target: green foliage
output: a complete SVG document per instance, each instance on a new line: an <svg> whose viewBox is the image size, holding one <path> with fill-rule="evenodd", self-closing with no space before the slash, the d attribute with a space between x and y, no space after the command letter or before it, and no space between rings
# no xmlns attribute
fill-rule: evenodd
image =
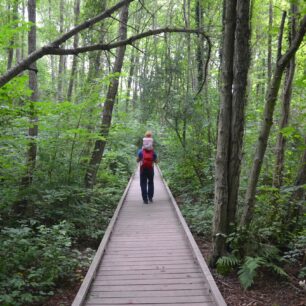
<svg viewBox="0 0 306 306"><path fill-rule="evenodd" d="M239 267L238 274L241 285L246 289L252 286L255 280L257 275L260 270L267 269L279 276L286 278L288 275L281 266L285 260L280 255L279 249L273 245L266 242L265 241L267 237L261 232L254 228L250 228L247 232L244 228L240 228L228 236L227 242L231 251L230 255L219 258L217 262L217 271L220 273L225 275Z"/></svg>
<svg viewBox="0 0 306 306"><path fill-rule="evenodd" d="M5 228L1 230L0 237L1 242L0 247L0 255L1 259L0 270L0 302L4 305L22 305L41 300L45 296L53 294L52 289L55 283L61 279L70 278L74 278L74 272L78 264L76 259L71 250L71 239L69 236L70 227L65 221L51 227L47 227L43 225L39 225L36 221L32 220L30 225L23 224L16 228Z"/></svg>
<svg viewBox="0 0 306 306"><path fill-rule="evenodd" d="M209 237L211 236L212 223L213 217L213 207L211 206L206 205L202 203L196 203L194 204L190 203L188 204L184 202L180 207L182 213L188 223L190 228L192 232L202 236Z"/></svg>

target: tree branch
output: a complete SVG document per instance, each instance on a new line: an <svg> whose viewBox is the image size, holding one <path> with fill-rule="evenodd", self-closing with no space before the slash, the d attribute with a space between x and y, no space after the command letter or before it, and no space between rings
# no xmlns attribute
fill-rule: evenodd
<svg viewBox="0 0 306 306"><path fill-rule="evenodd" d="M203 31L195 29L175 28L170 28L166 27L168 28L163 28L152 30L135 35L130 37L125 40L118 41L113 43L105 44L97 44L89 46L72 49L67 49L57 48L49 46L44 47L46 54L63 55L68 55L72 54L75 55L81 53L92 51L101 50L109 50L120 47L126 45L132 45L136 41L146 37L155 35L163 33L192 33L204 35L205 39L209 41L209 38Z"/></svg>
<svg viewBox="0 0 306 306"><path fill-rule="evenodd" d="M100 14L94 17L75 27L49 44L37 50L32 53L26 58L14 67L10 69L4 74L0 78L0 88L20 73L25 70L29 68L29 66L40 58L47 54L54 54L52 53L46 53L46 48L58 48L61 44L81 31L90 27L100 21L106 18L111 16L111 14L125 5L128 4L135 0L123 0L118 3L112 7L106 10Z"/></svg>
<svg viewBox="0 0 306 306"><path fill-rule="evenodd" d="M112 43L106 44L97 44L89 46L72 49L64 49L56 47L51 44L44 46L40 49L32 53L25 59L23 61L0 77L0 88L21 72L29 68L30 65L37 60L45 55L68 55L70 54L75 55L86 52L100 50L104 50L108 51L125 45L132 45L136 41L143 38L163 33L191 33L203 35L210 47L211 43L208 35L201 30L195 29L173 28L167 28L163 28L152 30L135 35L123 40ZM205 70L207 70L207 62L206 64ZM128 1L133 1L131 0L125 0Z"/></svg>

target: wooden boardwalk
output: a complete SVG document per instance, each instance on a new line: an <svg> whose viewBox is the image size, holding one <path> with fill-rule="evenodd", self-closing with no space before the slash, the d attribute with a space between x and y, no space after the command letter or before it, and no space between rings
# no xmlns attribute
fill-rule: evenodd
<svg viewBox="0 0 306 306"><path fill-rule="evenodd" d="M124 305L163 306L184 305L188 306L207 305L226 305L192 236L175 202L158 169L155 169L155 188L154 203L142 204L139 182L139 171L131 179L100 245L92 264L74 301L72 306L87 305L93 306L98 305Z"/></svg>

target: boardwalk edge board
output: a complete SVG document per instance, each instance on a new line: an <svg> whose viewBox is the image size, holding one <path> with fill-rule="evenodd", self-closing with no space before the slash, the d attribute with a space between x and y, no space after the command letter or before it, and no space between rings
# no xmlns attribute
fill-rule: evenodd
<svg viewBox="0 0 306 306"><path fill-rule="evenodd" d="M118 216L123 204L131 184L135 175L136 171L134 173L131 177L125 190L118 204L115 212L106 230L102 240L100 244L93 260L81 285L81 286L71 306L79 306L83 305L84 300L92 282L96 275L96 273L109 240Z"/></svg>
<svg viewBox="0 0 306 306"><path fill-rule="evenodd" d="M207 265L197 244L184 218L181 213L179 208L165 180L159 167L157 166L159 172L170 198L175 211L187 237L188 241L202 271L206 278L212 294L218 306L227 306L227 305L217 286L211 273Z"/></svg>

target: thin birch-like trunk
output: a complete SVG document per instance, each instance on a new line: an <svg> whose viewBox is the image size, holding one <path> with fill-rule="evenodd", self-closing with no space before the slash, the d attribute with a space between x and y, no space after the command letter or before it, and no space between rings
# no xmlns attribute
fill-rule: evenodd
<svg viewBox="0 0 306 306"><path fill-rule="evenodd" d="M85 177L85 186L88 188L93 187L96 181L96 177L98 170L100 164L103 157L104 151L106 145L112 118L113 109L115 101L117 94L119 82L119 77L113 77L109 85L107 94L103 109L101 126L100 135L103 139L96 140L90 161L87 170ZM126 4L122 9L120 16L119 33L119 40L124 40L127 36L128 7ZM114 65L113 72L117 74L121 72L122 67L126 48L126 46L117 47L116 58Z"/></svg>

